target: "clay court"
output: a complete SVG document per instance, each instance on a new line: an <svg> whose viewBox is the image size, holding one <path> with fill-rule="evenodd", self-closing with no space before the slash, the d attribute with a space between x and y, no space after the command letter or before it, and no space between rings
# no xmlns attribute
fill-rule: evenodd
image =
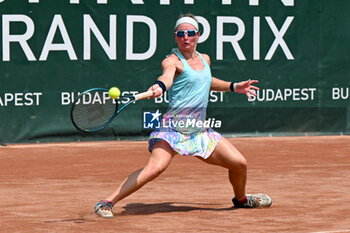
<svg viewBox="0 0 350 233"><path fill-rule="evenodd" d="M122 141L9 145L0 147L1 177L0 226L2 232L196 232L324 232L329 233L350 232L349 210L350 196L350 136L323 136L313 137L230 138L230 140L245 156L248 162L248 174L247 193L268 193L273 199L272 207L265 209L234 209L231 202L232 192L225 169L205 164L196 158L176 156L168 169L161 176L115 206L115 217L111 219L103 219L94 214L93 207L99 200L110 194L129 173L143 166L148 158L147 141Z"/></svg>

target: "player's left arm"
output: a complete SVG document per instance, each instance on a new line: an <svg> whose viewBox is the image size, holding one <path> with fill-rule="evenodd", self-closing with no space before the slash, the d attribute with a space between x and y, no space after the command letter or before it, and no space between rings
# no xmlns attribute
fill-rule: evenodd
<svg viewBox="0 0 350 233"><path fill-rule="evenodd" d="M226 81L213 77L212 76L211 90L215 91L219 91L228 92L232 90L230 88L231 82ZM210 57L206 54L201 54L203 58L208 64L210 66L211 64Z"/></svg>
<svg viewBox="0 0 350 233"><path fill-rule="evenodd" d="M211 90L216 91L228 92L233 91L237 93L243 94L247 95L248 98L251 98L250 94L256 96L256 92L252 90L259 90L259 88L251 84L257 83L260 81L256 80L250 80L235 83L227 81L222 80L215 77L212 77ZM205 59L209 66L210 66L210 58L207 54L202 54L202 57Z"/></svg>

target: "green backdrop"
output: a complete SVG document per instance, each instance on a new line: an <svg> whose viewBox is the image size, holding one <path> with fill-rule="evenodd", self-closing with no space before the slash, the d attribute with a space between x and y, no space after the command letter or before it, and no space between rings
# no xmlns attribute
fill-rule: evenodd
<svg viewBox="0 0 350 233"><path fill-rule="evenodd" d="M161 74L160 63L176 44L173 37L174 23L180 13L192 13L198 16L202 35L197 51L210 55L213 76L226 80L237 81L249 79L258 79L260 88L257 97L250 101L244 96L232 93L211 93L207 116L223 122L217 131L230 136L330 134L350 134L350 43L349 16L350 0L329 1L323 0L231 0L126 0L122 1L102 0L59 0L1 0L0 5L0 46L1 50L0 69L0 143L52 141L98 140L148 136L150 129L144 129L145 113L159 110L163 114L167 107L166 98L141 101L127 109L106 129L96 134L89 135L78 132L70 122L69 111L72 100L78 93L90 88L118 86L124 94L145 91Z"/></svg>

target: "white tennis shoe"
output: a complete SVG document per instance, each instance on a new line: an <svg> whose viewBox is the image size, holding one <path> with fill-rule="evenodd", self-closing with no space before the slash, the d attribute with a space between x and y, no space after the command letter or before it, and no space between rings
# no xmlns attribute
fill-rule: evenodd
<svg viewBox="0 0 350 233"><path fill-rule="evenodd" d="M247 194L246 197L246 202L242 203L240 203L237 199L233 198L232 201L235 207L238 208L251 208L268 207L272 205L272 198L265 194Z"/></svg>
<svg viewBox="0 0 350 233"><path fill-rule="evenodd" d="M101 200L99 203L98 202L94 208L94 212L100 216L104 218L113 218L113 202L111 202L107 200Z"/></svg>

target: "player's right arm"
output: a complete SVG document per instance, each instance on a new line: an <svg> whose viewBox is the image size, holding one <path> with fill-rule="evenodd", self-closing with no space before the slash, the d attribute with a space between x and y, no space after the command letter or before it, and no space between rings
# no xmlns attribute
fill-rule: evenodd
<svg viewBox="0 0 350 233"><path fill-rule="evenodd" d="M158 81L161 81L165 86L166 90L167 90L172 86L175 76L177 70L176 66L176 62L179 60L177 58L173 56L169 56L163 60L161 65L162 67L162 75L158 77ZM162 89L161 89L159 84L153 84L149 89L149 90L154 91L154 95L151 97L154 98L161 96L163 93Z"/></svg>

